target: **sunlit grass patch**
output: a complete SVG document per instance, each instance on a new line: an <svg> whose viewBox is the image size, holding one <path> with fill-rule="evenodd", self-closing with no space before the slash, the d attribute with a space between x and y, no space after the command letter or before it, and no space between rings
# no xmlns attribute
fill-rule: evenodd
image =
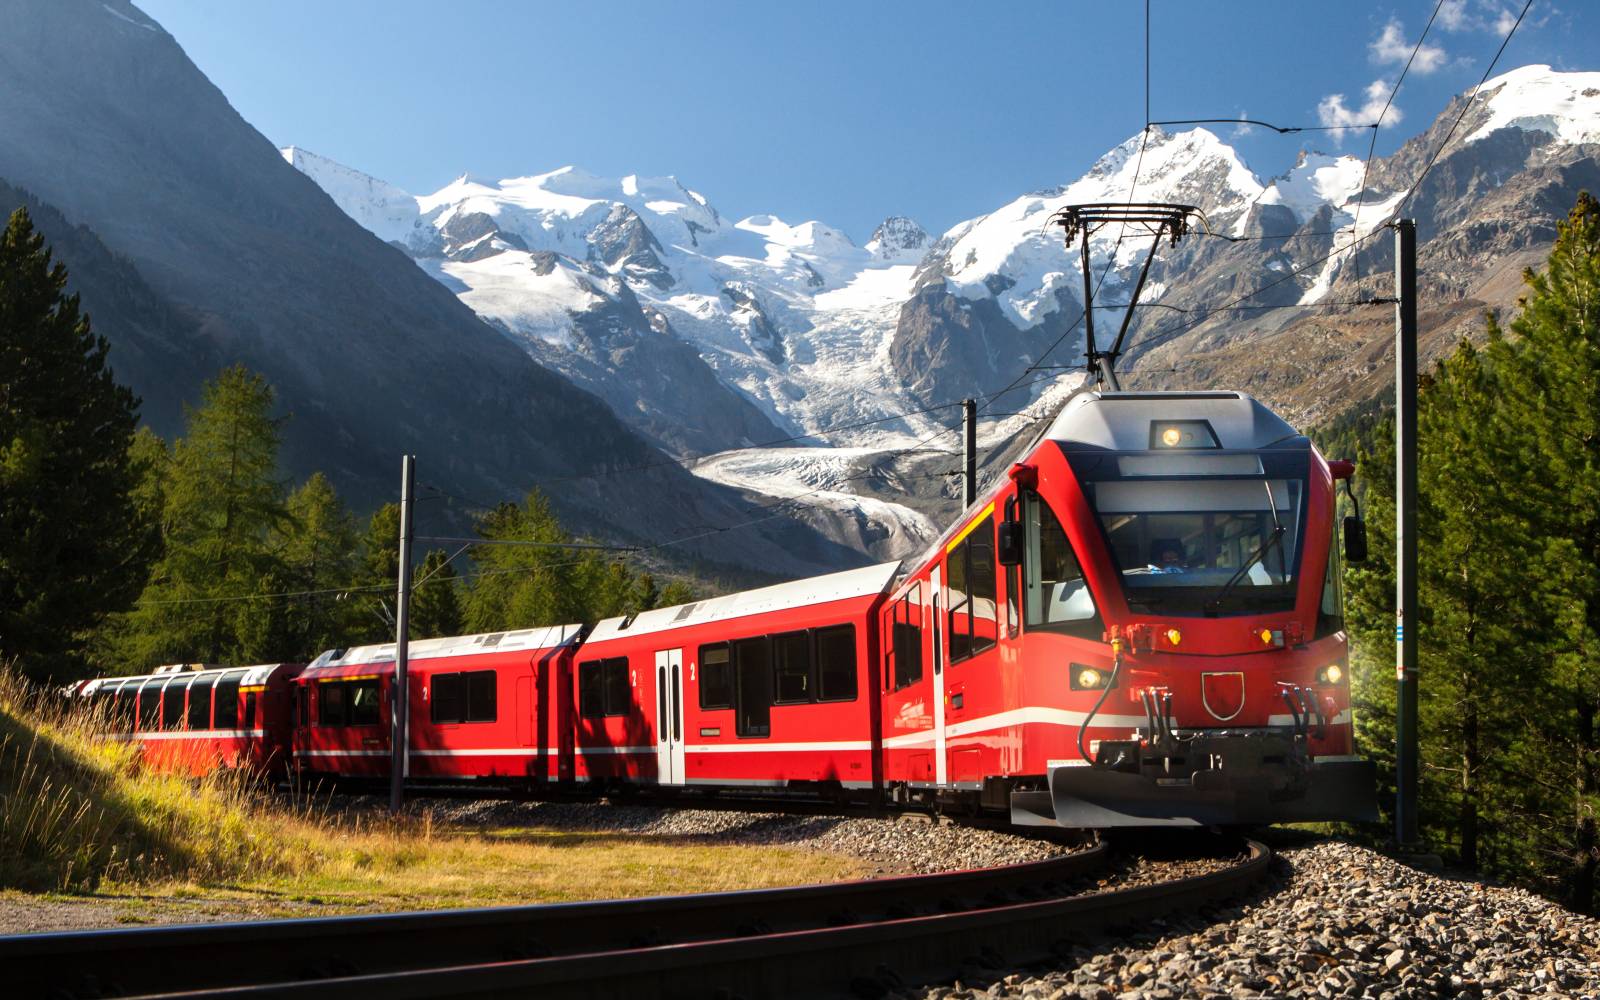
<svg viewBox="0 0 1600 1000"><path fill-rule="evenodd" d="M0 671L0 867L0 888L94 894L119 906L118 922L147 922L192 905L236 905L247 915L501 905L771 887L858 877L864 869L856 859L797 849L709 843L622 833L566 831L521 826L497 828L439 826L428 811L399 817L380 812L333 808L328 798L282 796L244 774L221 772L200 779L156 774L139 767L136 748L105 737L103 719Z"/></svg>

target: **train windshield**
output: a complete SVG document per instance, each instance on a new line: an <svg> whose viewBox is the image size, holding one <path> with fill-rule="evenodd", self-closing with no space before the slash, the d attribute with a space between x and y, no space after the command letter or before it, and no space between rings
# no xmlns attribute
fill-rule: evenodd
<svg viewBox="0 0 1600 1000"><path fill-rule="evenodd" d="M1130 608L1137 612L1198 615L1237 615L1291 610L1294 604L1306 495L1305 453L1281 455L1098 456L1085 464L1084 487L1106 538Z"/></svg>

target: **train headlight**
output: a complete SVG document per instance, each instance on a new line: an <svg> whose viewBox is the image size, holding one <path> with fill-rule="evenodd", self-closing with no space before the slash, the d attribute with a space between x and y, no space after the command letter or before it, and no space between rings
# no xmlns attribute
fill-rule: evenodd
<svg viewBox="0 0 1600 1000"><path fill-rule="evenodd" d="M1072 668L1070 684L1072 690L1095 690L1103 688L1107 685L1109 677L1097 668L1074 664Z"/></svg>
<svg viewBox="0 0 1600 1000"><path fill-rule="evenodd" d="M1180 429L1176 427L1167 427L1162 431L1161 436L1162 443L1168 447L1175 447L1180 444L1182 437L1182 433Z"/></svg>
<svg viewBox="0 0 1600 1000"><path fill-rule="evenodd" d="M1173 628L1169 628L1165 633L1165 637L1172 646L1177 646L1180 644L1182 637L1180 630Z"/></svg>
<svg viewBox="0 0 1600 1000"><path fill-rule="evenodd" d="M1338 664L1333 664L1320 668L1317 672L1317 683L1328 685L1336 685L1342 681L1344 674L1343 668Z"/></svg>

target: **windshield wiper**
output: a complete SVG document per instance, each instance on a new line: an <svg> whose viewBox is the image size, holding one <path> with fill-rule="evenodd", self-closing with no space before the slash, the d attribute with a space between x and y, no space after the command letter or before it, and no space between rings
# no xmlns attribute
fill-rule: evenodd
<svg viewBox="0 0 1600 1000"><path fill-rule="evenodd" d="M1270 481L1265 481L1265 486L1270 510L1274 520L1274 527L1272 532L1228 580L1206 607L1207 612L1214 614L1219 611L1222 603L1253 566L1264 557L1273 546L1279 544L1285 533L1285 529L1278 515ZM1284 561L1280 556L1280 566Z"/></svg>

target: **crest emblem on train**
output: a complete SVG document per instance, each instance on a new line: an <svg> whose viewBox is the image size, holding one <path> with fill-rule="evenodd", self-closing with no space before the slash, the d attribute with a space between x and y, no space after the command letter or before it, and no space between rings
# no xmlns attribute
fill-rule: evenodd
<svg viewBox="0 0 1600 1000"><path fill-rule="evenodd" d="M1201 690L1203 703L1208 712L1218 721L1230 721L1242 711L1245 698L1244 672L1202 672L1201 677Z"/></svg>

